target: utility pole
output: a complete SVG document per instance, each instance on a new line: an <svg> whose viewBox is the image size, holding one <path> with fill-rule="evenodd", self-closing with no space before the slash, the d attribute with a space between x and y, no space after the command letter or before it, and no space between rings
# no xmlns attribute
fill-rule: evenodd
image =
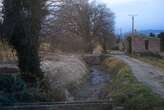
<svg viewBox="0 0 164 110"><path fill-rule="evenodd" d="M138 15L129 15L132 19L132 30L131 43L131 53L133 56L134 51L133 53L133 40L135 32L135 17Z"/></svg>
<svg viewBox="0 0 164 110"><path fill-rule="evenodd" d="M122 27L121 29L120 27L119 32L120 37L122 37Z"/></svg>
<svg viewBox="0 0 164 110"><path fill-rule="evenodd" d="M132 19L132 35L134 35L135 31L135 17L138 15L129 15Z"/></svg>

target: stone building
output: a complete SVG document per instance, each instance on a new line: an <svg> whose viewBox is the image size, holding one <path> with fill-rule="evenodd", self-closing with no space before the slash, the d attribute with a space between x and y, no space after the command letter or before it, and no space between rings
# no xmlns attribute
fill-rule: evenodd
<svg viewBox="0 0 164 110"><path fill-rule="evenodd" d="M132 51L132 52L137 53L150 53L159 54L161 51L161 42L160 38L152 37L136 37L132 38L131 46L132 45L131 47Z"/></svg>

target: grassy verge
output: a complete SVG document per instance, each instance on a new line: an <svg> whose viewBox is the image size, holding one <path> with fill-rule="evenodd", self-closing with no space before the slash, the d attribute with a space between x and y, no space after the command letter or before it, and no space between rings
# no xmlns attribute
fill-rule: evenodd
<svg viewBox="0 0 164 110"><path fill-rule="evenodd" d="M149 88L138 82L135 78L127 65L121 61L117 60L119 59L111 58L107 58L104 62L103 64L106 66L109 72L110 74L111 72L112 80L111 85L107 85L105 88L105 91L108 91L109 95L112 97L114 104L123 106L127 109L125 110L154 110L154 108L159 107L164 107L164 100L162 99L157 95L152 92Z"/></svg>
<svg viewBox="0 0 164 110"><path fill-rule="evenodd" d="M142 56L133 56L136 58L142 61L150 64L157 67L162 68L160 69L164 70L164 59L156 58L157 57L145 56L140 57Z"/></svg>

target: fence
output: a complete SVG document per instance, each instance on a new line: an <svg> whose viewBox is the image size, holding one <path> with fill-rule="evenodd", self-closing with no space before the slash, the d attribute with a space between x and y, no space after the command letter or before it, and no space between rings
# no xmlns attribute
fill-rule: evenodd
<svg viewBox="0 0 164 110"><path fill-rule="evenodd" d="M28 103L16 104L13 106L0 107L0 110L113 110L113 109L112 105L110 101L105 101L101 100L103 101L83 101L67 102L59 102L51 103L53 102L49 103L30 103L32 104ZM118 109L121 110L123 109Z"/></svg>

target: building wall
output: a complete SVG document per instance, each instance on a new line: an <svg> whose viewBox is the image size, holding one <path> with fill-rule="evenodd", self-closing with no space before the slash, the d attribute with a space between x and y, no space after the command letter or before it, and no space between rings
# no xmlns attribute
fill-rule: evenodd
<svg viewBox="0 0 164 110"><path fill-rule="evenodd" d="M153 53L159 53L160 51L160 39L156 38L147 38L135 37L134 39L133 37L132 44L133 52L140 53L150 52ZM146 49L145 44L146 39L148 42L148 49Z"/></svg>
<svg viewBox="0 0 164 110"><path fill-rule="evenodd" d="M135 37L134 39L133 37L132 44L132 50L137 53L143 52L147 51L145 49L145 40L143 38Z"/></svg>
<svg viewBox="0 0 164 110"><path fill-rule="evenodd" d="M161 52L164 52L164 35L162 38L161 36L160 42L161 48Z"/></svg>
<svg viewBox="0 0 164 110"><path fill-rule="evenodd" d="M150 43L149 47L149 51L155 53L159 53L160 51L160 39L149 39L149 43Z"/></svg>

